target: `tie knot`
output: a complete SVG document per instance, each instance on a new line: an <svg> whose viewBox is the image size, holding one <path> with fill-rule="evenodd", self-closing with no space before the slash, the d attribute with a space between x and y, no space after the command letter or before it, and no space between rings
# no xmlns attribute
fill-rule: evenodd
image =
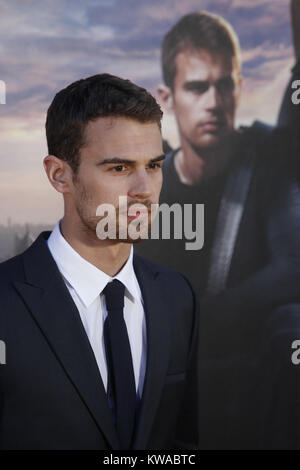
<svg viewBox="0 0 300 470"><path fill-rule="evenodd" d="M125 286L119 280L115 279L113 281L108 283L104 289L103 292L105 296L107 311L113 310L117 310L119 309L123 310L124 306L124 296Z"/></svg>

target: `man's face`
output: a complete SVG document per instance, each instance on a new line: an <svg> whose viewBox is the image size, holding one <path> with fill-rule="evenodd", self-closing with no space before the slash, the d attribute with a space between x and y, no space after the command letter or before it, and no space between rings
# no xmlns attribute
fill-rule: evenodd
<svg viewBox="0 0 300 470"><path fill-rule="evenodd" d="M123 117L104 117L89 122L85 131L85 144L80 151L80 165L78 171L73 179L72 196L72 207L75 223L79 223L84 231L94 238L96 234L96 227L101 217L96 216L97 207L102 204L112 204L116 209L118 223L119 196L127 196L128 209L134 203L144 204L150 211L150 205L158 203L162 182L162 165L163 155L161 134L157 123L143 123ZM121 219L121 224L133 222L133 219L126 213ZM120 228L117 224L117 235Z"/></svg>
<svg viewBox="0 0 300 470"><path fill-rule="evenodd" d="M240 77L232 58L225 54L215 54L201 49L193 51L185 50L179 53L175 58L176 68L172 98L172 107L176 117L181 137L187 141L191 146L200 151L206 149L213 148L222 143L222 139L234 130L234 118L240 87Z"/></svg>

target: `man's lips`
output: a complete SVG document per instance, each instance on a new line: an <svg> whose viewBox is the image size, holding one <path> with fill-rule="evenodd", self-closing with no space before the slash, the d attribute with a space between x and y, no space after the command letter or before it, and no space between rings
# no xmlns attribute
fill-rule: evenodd
<svg viewBox="0 0 300 470"><path fill-rule="evenodd" d="M127 212L127 217L132 220L133 220L139 217L140 220L145 219L151 215L150 211L148 212L143 212L137 211L136 213L132 215L133 214L129 215Z"/></svg>
<svg viewBox="0 0 300 470"><path fill-rule="evenodd" d="M139 218L140 213L138 210L135 215L129 215L127 212L127 217L132 220L137 218L138 216Z"/></svg>
<svg viewBox="0 0 300 470"><path fill-rule="evenodd" d="M220 129L223 125L223 121L219 120L209 120L211 121L206 121L201 123L200 126L202 129L209 132L210 131L216 131Z"/></svg>
<svg viewBox="0 0 300 470"><path fill-rule="evenodd" d="M146 207L143 207L143 208L135 210L128 210L127 215L128 218L132 220L138 218L138 216L141 220L150 216L151 216L151 209Z"/></svg>

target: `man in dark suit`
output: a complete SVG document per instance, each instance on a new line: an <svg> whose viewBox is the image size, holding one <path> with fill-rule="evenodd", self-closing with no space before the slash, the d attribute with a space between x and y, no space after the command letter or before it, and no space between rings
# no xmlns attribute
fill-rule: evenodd
<svg viewBox="0 0 300 470"><path fill-rule="evenodd" d="M120 237L127 225L140 221L139 226L149 228L148 218L132 211L133 204L144 205L148 216L151 204L157 203L162 183L161 163L163 158L160 122L162 113L154 98L145 90L128 81L104 73L75 82L56 95L48 111L46 126L49 155L43 161L51 185L64 196L64 215L53 231L42 233L28 250L0 266L0 337L6 347L6 363L0 366L0 449L160 449L193 448L197 443L196 387L191 383L195 370L195 352L198 327L195 297L189 282L182 276L133 254L133 238L128 229L125 238ZM108 237L98 224L105 219L98 213L104 203L117 210L118 222ZM119 196L127 196L128 208L121 207ZM106 218L108 226L117 219Z"/></svg>

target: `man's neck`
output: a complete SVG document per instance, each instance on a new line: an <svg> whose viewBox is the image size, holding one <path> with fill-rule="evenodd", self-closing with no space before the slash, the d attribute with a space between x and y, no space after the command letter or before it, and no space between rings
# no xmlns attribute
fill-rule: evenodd
<svg viewBox="0 0 300 470"><path fill-rule="evenodd" d="M122 268L128 259L130 254L131 247L131 243L119 243L114 240L99 240L96 235L89 234L88 230L82 229L78 224L76 229L74 229L75 224L71 224L69 220L65 217L61 220L60 227L61 233L66 240L79 255L86 260L111 277L115 276Z"/></svg>
<svg viewBox="0 0 300 470"><path fill-rule="evenodd" d="M214 176L223 172L227 167L235 152L237 143L236 132L218 146L210 149L195 150L183 137L181 140L181 149L175 154L174 161L175 169L181 182L187 185L194 185L207 180Z"/></svg>

